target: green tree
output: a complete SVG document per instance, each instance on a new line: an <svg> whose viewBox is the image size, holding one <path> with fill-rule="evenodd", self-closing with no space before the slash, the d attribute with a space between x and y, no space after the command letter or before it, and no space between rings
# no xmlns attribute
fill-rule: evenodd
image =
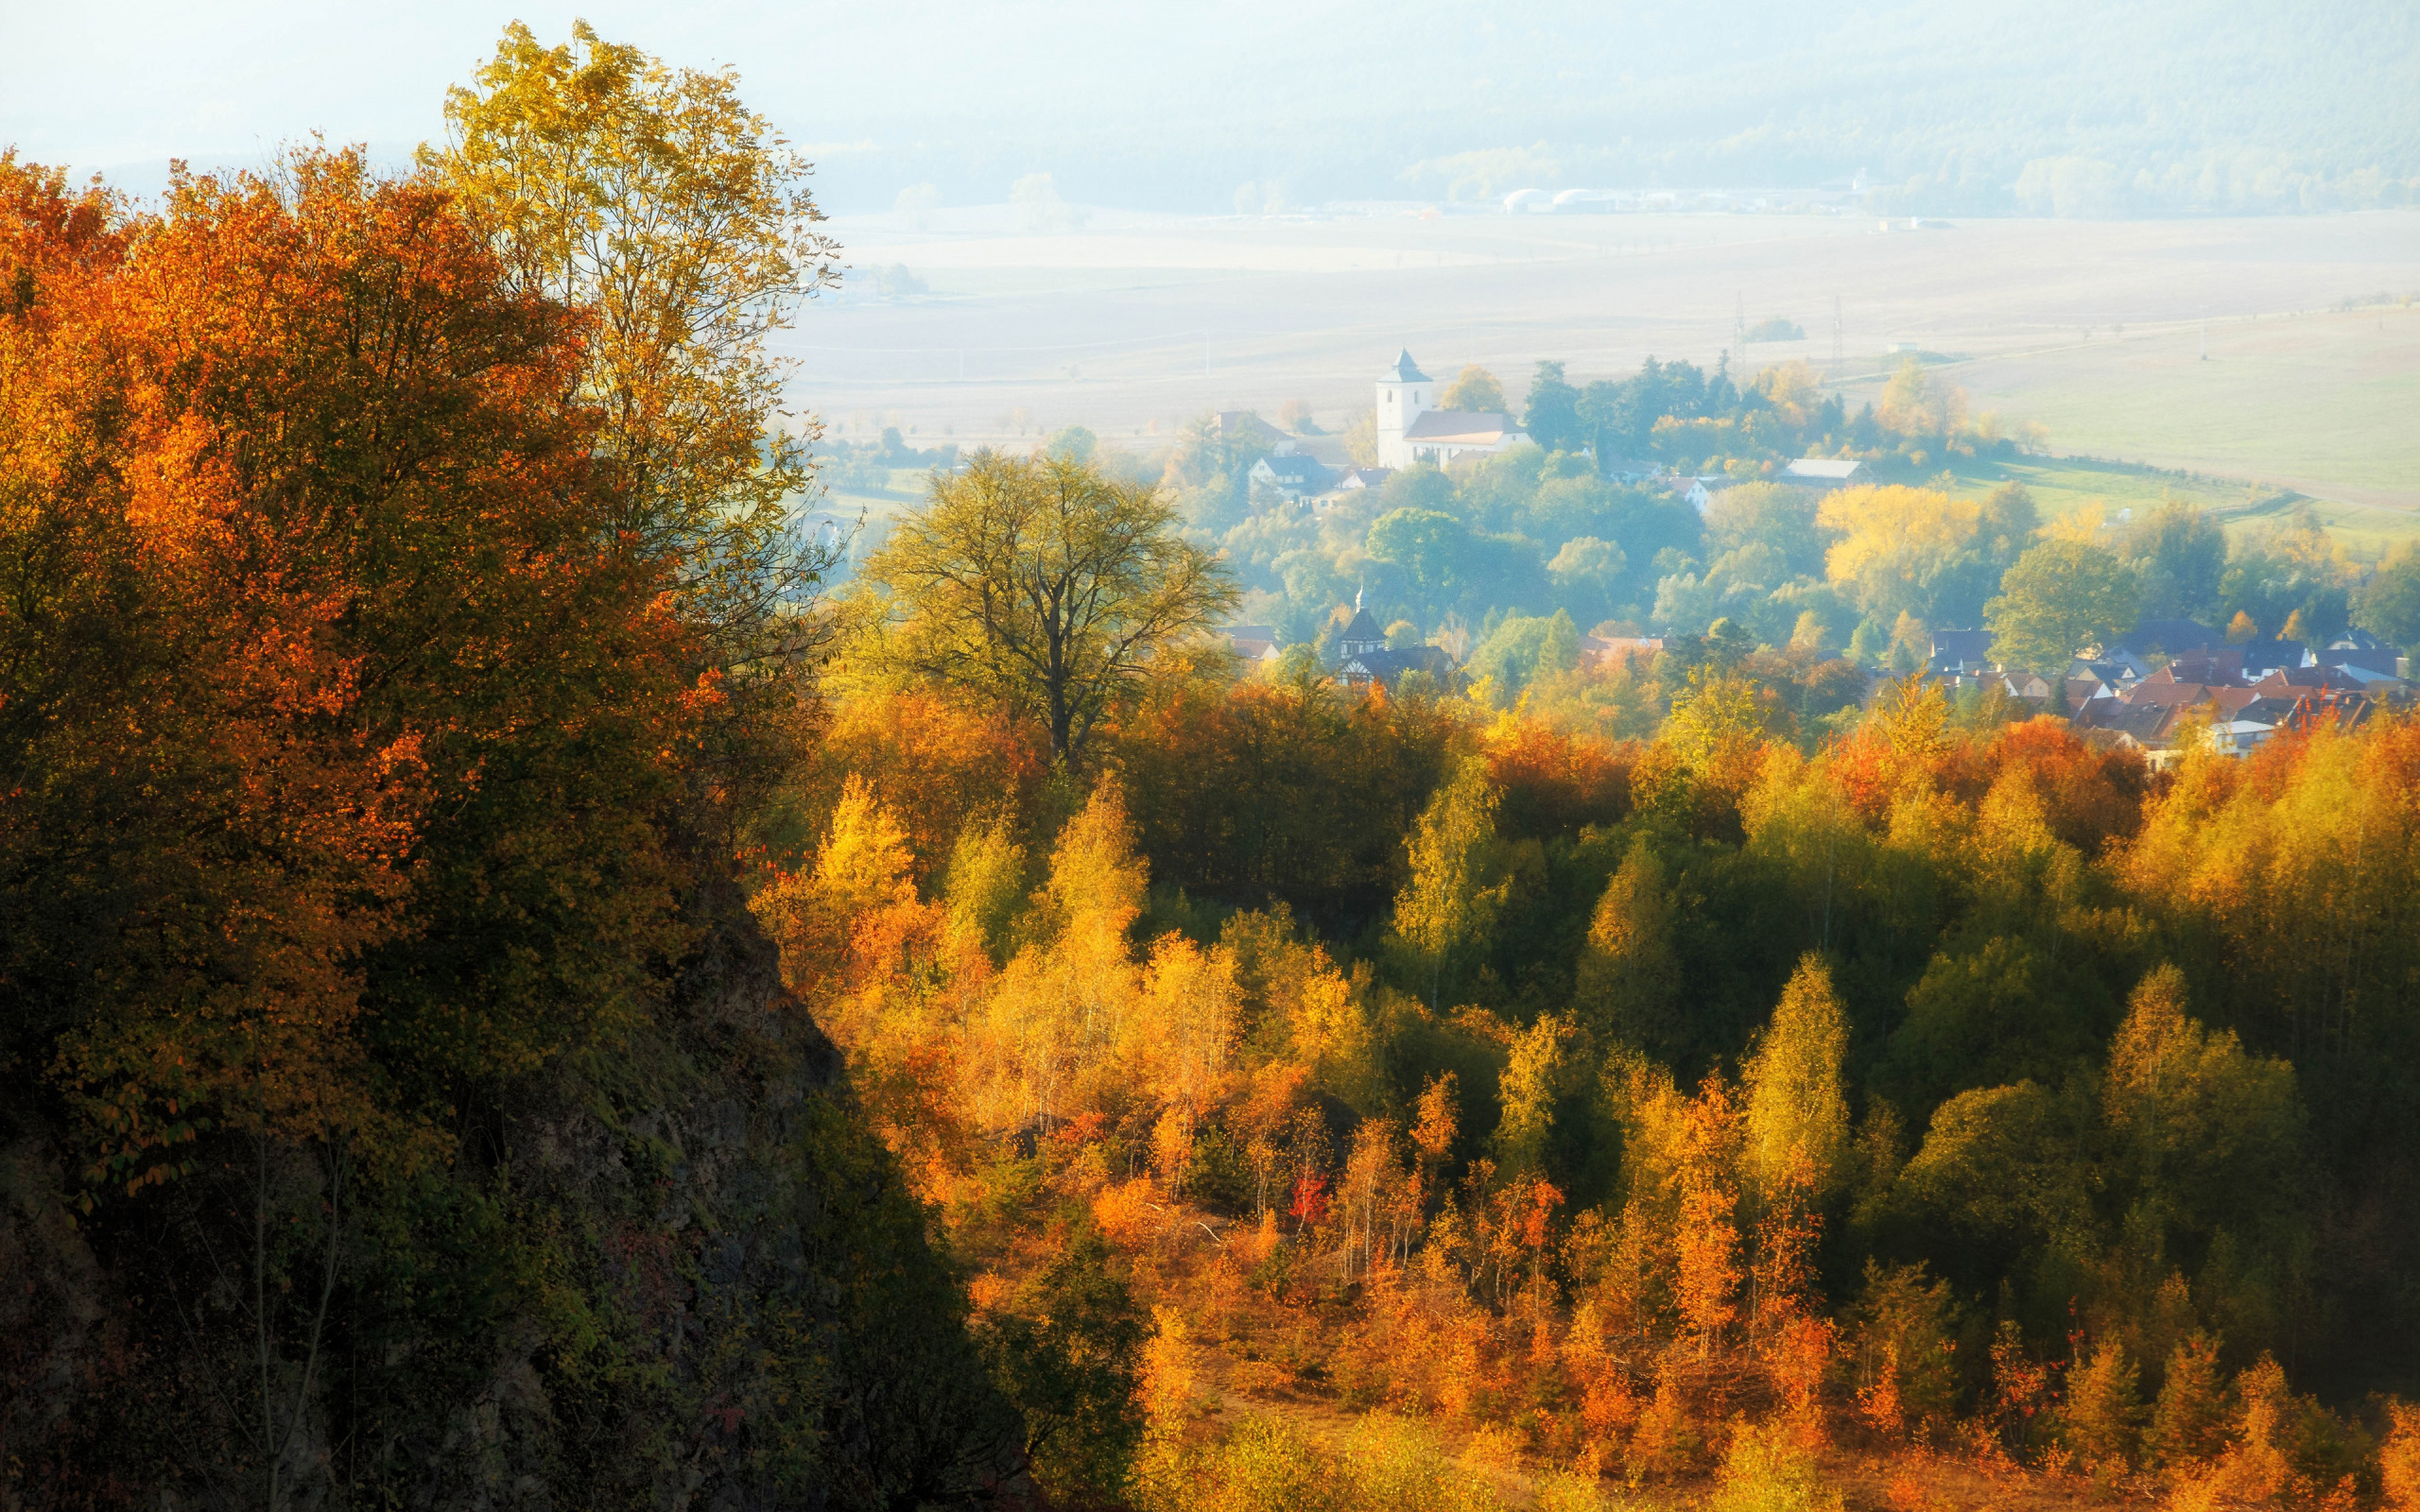
<svg viewBox="0 0 2420 1512"><path fill-rule="evenodd" d="M1493 633L1470 653L1466 666L1474 677L1493 677L1506 692L1530 684L1534 679L1566 671L1577 664L1579 644L1577 624L1564 610L1547 617L1509 613Z"/></svg>
<svg viewBox="0 0 2420 1512"><path fill-rule="evenodd" d="M1578 452L1585 443L1578 410L1579 391L1564 378L1564 364L1558 361L1540 361L1530 384L1522 426L1534 443L1546 451Z"/></svg>
<svg viewBox="0 0 2420 1512"><path fill-rule="evenodd" d="M1930 438L1952 437L1963 429L1966 417L1965 391L1955 386L1935 382L1927 374L1920 358L1910 354L1886 386L1878 408L1882 426L1904 437Z"/></svg>
<svg viewBox="0 0 2420 1512"><path fill-rule="evenodd" d="M1791 576L1819 576L1824 572L1824 534L1816 522L1816 500L1809 490L1775 484L1749 483L1722 490L1710 501L1704 516L1709 553L1716 558L1757 543L1776 552Z"/></svg>
<svg viewBox="0 0 2420 1512"><path fill-rule="evenodd" d="M1069 425L1053 434L1045 448L1047 455L1055 458L1080 464L1092 462L1098 444L1098 437L1089 428L1080 425Z"/></svg>
<svg viewBox="0 0 2420 1512"><path fill-rule="evenodd" d="M1408 841L1409 876L1396 898L1393 923L1394 935L1430 976L1430 1004L1436 1008L1446 973L1466 953L1489 937L1509 886L1503 882L1491 885L1486 872L1495 836L1495 818L1498 799L1482 761L1471 758L1435 793Z"/></svg>
<svg viewBox="0 0 2420 1512"><path fill-rule="evenodd" d="M2087 1361L2070 1374L2066 1400L2060 1411L2061 1437L2085 1467L2103 1476L2128 1469L2138 1444L2144 1410L2139 1392L2139 1368L2116 1337L2105 1337L2097 1342Z"/></svg>
<svg viewBox="0 0 2420 1512"><path fill-rule="evenodd" d="M2232 1030L2213 1034L2186 1013L2186 981L2178 967L2165 964L2145 977L2130 1000L2129 1014L2112 1041L2102 1094L2103 1116L2118 1145L2116 1166L2145 1208L2145 1216L2187 1236L2226 1229L2240 1238L2292 1223L2302 1168L2304 1118L2290 1063L2245 1053Z"/></svg>
<svg viewBox="0 0 2420 1512"><path fill-rule="evenodd" d="M1097 1230L1086 1229L1072 1240L979 1334L995 1380L1025 1418L1028 1452L1054 1500L1076 1503L1121 1502L1143 1426L1135 1391L1146 1324L1127 1284L1110 1271L1111 1251Z"/></svg>
<svg viewBox="0 0 2420 1512"><path fill-rule="evenodd" d="M2135 523L2126 537L2126 553L2142 584L2141 613L2145 619L2187 618L2216 611L2228 546L2223 530L2211 515L2180 501L2169 501Z"/></svg>
<svg viewBox="0 0 2420 1512"><path fill-rule="evenodd" d="M1366 467L1377 465L1378 459L1377 440L1374 408L1365 408L1356 412L1341 433L1341 443L1349 459L1356 464Z"/></svg>
<svg viewBox="0 0 2420 1512"><path fill-rule="evenodd" d="M2420 650L2420 542L2407 542L2394 551L2381 564L2360 599L2360 625L2398 647Z"/></svg>
<svg viewBox="0 0 2420 1512"><path fill-rule="evenodd" d="M1497 1087L1501 1116L1493 1141L1499 1168L1503 1173L1542 1172L1547 1168L1550 1141L1554 1133L1556 1102L1564 1092L1572 1059L1573 1024L1567 1020L1549 1013L1514 1040Z"/></svg>
<svg viewBox="0 0 2420 1512"><path fill-rule="evenodd" d="M1984 606L1984 620L1994 633L1994 654L2002 663L2054 674L2083 645L2115 640L2135 625L2139 592L2134 572L2110 550L2089 542L2053 539L2028 549L2002 578L2000 593Z"/></svg>
<svg viewBox="0 0 2420 1512"><path fill-rule="evenodd" d="M2144 1440L2147 1460L2159 1467L2171 1469L2214 1460L2225 1446L2226 1385L2220 1369L2218 1343L2198 1330L2173 1346L2163 1373L2163 1381Z"/></svg>
<svg viewBox="0 0 2420 1512"><path fill-rule="evenodd" d="M1578 536L1565 541L1547 566L1558 586L1583 604L1592 622L1611 613L1614 591L1628 564L1619 545L1592 536Z"/></svg>
<svg viewBox="0 0 2420 1512"><path fill-rule="evenodd" d="M1021 460L986 452L976 455L964 474L934 478L925 506L905 516L862 569L890 622L877 657L970 691L1046 726L1055 758L1074 758L1101 716L1134 685L1157 652L1217 622L1237 599L1219 561L1180 537L1174 507L1153 489L1111 481L1091 466L1053 457Z"/></svg>
<svg viewBox="0 0 2420 1512"><path fill-rule="evenodd" d="M1397 507L1376 518L1367 533L1365 548L1372 558L1402 570L1416 597L1423 621L1433 623L1461 593L1472 562L1473 540L1471 531L1455 516L1431 508Z"/></svg>
<svg viewBox="0 0 2420 1512"><path fill-rule="evenodd" d="M805 184L810 166L740 100L733 73L671 69L634 47L603 42L585 22L574 24L572 43L547 48L516 21L472 85L448 91L446 144L422 155L503 260L512 287L593 312L580 390L603 421L596 449L621 507L611 541L683 561L679 598L690 619L709 629L708 653L726 669L800 645L787 613L832 565L833 552L795 530L786 503L807 487L815 421L784 422L787 364L769 349L803 298L838 281L837 244L815 229L822 217Z"/></svg>

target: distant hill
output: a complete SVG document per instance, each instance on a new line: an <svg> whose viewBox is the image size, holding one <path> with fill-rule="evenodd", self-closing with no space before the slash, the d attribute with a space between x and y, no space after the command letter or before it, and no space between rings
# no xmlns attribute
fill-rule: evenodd
<svg viewBox="0 0 2420 1512"><path fill-rule="evenodd" d="M1338 198L1489 198L1518 187L1807 186L1866 173L1885 213L2087 215L2290 211L2411 202L2420 183L2420 11L2374 0L2328 0L2289 8L2230 0L2166 0L2118 8L2088 0L1987 0L1954 6L1896 1L1852 10L1766 0L1704 8L1558 0L1503 9L1406 0L1374 26L1371 8L1244 0L1214 9L1068 7L1067 25L1037 25L1032 9L951 9L949 58L895 54L895 38L938 6L911 4L815 28L790 25L764 56L839 48L853 62L797 99L835 203L873 208L906 183L931 180L949 202L999 198L1015 175L1051 170L1068 199L1178 209L1302 204ZM742 60L752 81L772 82L764 62Z"/></svg>

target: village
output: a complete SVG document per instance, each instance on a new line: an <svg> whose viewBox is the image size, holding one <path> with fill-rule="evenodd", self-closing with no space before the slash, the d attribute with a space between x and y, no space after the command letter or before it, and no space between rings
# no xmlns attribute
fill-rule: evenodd
<svg viewBox="0 0 2420 1512"><path fill-rule="evenodd" d="M2077 644L2066 666L2031 669L2005 663L1987 627L1930 629L1917 657L1858 656L1842 644L1801 645L1818 661L1841 660L1867 707L1894 677L1915 675L1955 696L1984 696L2012 713L2064 715L2088 741L2138 752L2153 770L2167 770L2195 747L2231 758L2248 755L2276 734L2326 725L2349 732L2384 707L2409 707L2415 695L2402 649L2357 624L2309 639L2289 638L2298 620L2267 636L2246 616L2222 631L2188 616L2142 618L2102 640ZM1460 474L1535 443L1512 414L1439 407L1440 385L1405 351L1382 371L1374 394L1375 464L1322 461L1338 439L1281 433L1250 411L1220 412L1218 433L1263 451L1247 472L1253 509L1362 513L1399 472L1426 468ZM1423 636L1409 621L1382 622L1359 593L1331 610L1319 639L1324 670L1347 689L1459 693L1468 684L1452 637ZM1578 638L1577 662L1589 672L1647 674L1656 657L1686 652L1698 637L1682 628L1607 622ZM1597 464L1605 480L1668 498L1704 516L1717 498L1744 480L1728 471L1686 472L1662 461L1615 457ZM1860 458L1811 455L1767 464L1768 480L1812 499L1873 484L1876 472ZM1249 663L1277 664L1285 645L1275 625L1231 625L1223 632L1236 655Z"/></svg>

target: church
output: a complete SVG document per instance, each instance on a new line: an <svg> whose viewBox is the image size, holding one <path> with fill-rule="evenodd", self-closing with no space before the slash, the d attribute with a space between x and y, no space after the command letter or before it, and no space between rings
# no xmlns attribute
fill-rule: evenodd
<svg viewBox="0 0 2420 1512"><path fill-rule="evenodd" d="M1339 680L1349 689L1365 690L1374 683L1392 690L1404 673L1416 670L1428 674L1436 691L1453 691L1456 668L1452 656L1435 645L1420 645L1399 650L1389 648L1385 634L1362 605L1361 593L1356 593L1353 617L1336 641Z"/></svg>
<svg viewBox="0 0 2420 1512"><path fill-rule="evenodd" d="M1396 469L1426 461L1442 467L1461 456L1495 455L1530 439L1508 415L1443 410L1433 406L1441 387L1420 369L1406 348L1376 384L1376 428L1379 465Z"/></svg>

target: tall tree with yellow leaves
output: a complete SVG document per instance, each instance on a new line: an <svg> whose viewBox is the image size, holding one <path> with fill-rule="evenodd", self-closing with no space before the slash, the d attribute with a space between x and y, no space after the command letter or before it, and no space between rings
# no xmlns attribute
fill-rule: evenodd
<svg viewBox="0 0 2420 1512"><path fill-rule="evenodd" d="M1576 969L1575 1010L1582 1022L1606 1041L1660 1049L1678 1041L1681 1030L1675 1012L1681 986L1681 967L1671 942L1672 910L1662 864L1648 837L1636 837L1597 904Z"/></svg>
<svg viewBox="0 0 2420 1512"><path fill-rule="evenodd" d="M1811 953L1802 958L1744 1071L1743 1172L1760 1194L1772 1197L1789 1186L1791 1173L1805 1163L1806 1183L1817 1200L1837 1187L1844 1172L1849 1142L1849 1119L1842 1077L1848 1032L1844 1014L1824 959Z"/></svg>
<svg viewBox="0 0 2420 1512"><path fill-rule="evenodd" d="M1393 923L1395 936L1429 976L1430 1006L1437 1008L1443 983L1464 954L1487 936L1509 890L1509 882L1488 878L1497 798L1482 760L1466 760L1449 782L1438 789L1407 843L1410 875L1396 898Z"/></svg>
<svg viewBox="0 0 2420 1512"><path fill-rule="evenodd" d="M618 501L617 538L645 552L676 552L684 564L678 592L685 619L706 630L711 662L725 672L797 650L803 623L791 612L833 564L835 550L794 530L786 504L810 483L809 447L821 427L786 412L786 363L772 352L769 338L789 325L800 301L838 282L838 245L816 229L822 216L805 184L810 166L741 101L731 71L675 70L633 46L604 42L585 22L575 22L571 43L548 48L515 21L472 85L448 92L446 143L421 155L494 249L518 291L586 309L593 319L578 390L603 421L596 449Z"/></svg>

